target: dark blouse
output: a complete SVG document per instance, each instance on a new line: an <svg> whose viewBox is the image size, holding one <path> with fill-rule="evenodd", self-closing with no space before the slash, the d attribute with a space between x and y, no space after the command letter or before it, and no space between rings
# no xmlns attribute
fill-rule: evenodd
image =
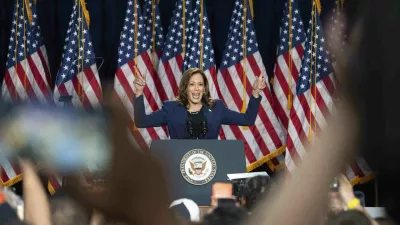
<svg viewBox="0 0 400 225"><path fill-rule="evenodd" d="M188 123L187 124L188 127L187 127L190 139L201 139L205 138L201 135L205 135L204 132L204 126L207 126L206 122L205 124L206 119L204 115L202 108L201 110L195 113L192 113L188 111L186 112L188 113L187 118Z"/></svg>

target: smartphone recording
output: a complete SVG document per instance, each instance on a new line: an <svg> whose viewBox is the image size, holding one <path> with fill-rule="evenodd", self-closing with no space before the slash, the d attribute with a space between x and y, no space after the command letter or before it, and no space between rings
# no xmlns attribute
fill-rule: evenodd
<svg viewBox="0 0 400 225"><path fill-rule="evenodd" d="M88 169L92 171L106 170L110 161L110 144L107 126L107 121L105 115L101 112L87 112L83 110L68 108L58 108L50 106L36 105L12 105L8 110L2 110L0 117L0 124L2 128L0 132L0 147L3 153L3 157L13 158L16 157L24 157L39 163L42 163L62 174L76 172L82 169Z"/></svg>

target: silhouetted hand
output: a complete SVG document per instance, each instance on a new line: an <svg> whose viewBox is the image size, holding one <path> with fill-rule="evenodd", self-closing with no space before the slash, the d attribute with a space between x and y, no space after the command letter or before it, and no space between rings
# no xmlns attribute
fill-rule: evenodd
<svg viewBox="0 0 400 225"><path fill-rule="evenodd" d="M161 166L150 155L142 153L141 150L135 149L128 137L127 126L129 117L122 105L109 101L107 105L110 109L111 113L110 117L110 137L113 147L113 158L109 173L105 176L107 181L103 192L92 192L80 185L79 180L75 177L71 177L67 178L66 190L79 201L88 207L94 208L108 218L131 224L146 224L150 225L169 224L178 224L168 209L170 202L167 193L166 183Z"/></svg>

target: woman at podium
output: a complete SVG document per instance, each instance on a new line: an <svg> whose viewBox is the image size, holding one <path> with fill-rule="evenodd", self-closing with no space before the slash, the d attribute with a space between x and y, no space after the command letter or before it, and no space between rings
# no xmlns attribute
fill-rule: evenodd
<svg viewBox="0 0 400 225"><path fill-rule="evenodd" d="M134 99L134 115L136 127L141 128L167 126L170 138L173 139L217 139L220 131L221 125L227 125L250 126L254 125L257 115L262 96L260 94L267 84L264 76L259 76L253 84L253 91L249 101L247 109L245 113L236 112L229 109L225 106L221 100L210 98L209 84L207 78L202 70L197 68L191 68L184 72L179 87L179 93L175 100L165 101L161 109L146 115L143 95L143 91L146 84L144 77L138 76L134 81L135 94Z"/></svg>

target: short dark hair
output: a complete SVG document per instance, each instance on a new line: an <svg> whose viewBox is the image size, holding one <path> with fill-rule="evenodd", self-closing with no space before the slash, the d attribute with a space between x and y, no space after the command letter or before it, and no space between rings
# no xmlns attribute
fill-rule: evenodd
<svg viewBox="0 0 400 225"><path fill-rule="evenodd" d="M235 206L225 206L223 207L219 207L215 208L212 212L204 217L203 222L204 225L241 225L245 223L247 213L246 212L243 208Z"/></svg>
<svg viewBox="0 0 400 225"><path fill-rule="evenodd" d="M245 208L249 211L253 210L258 200L268 193L273 183L272 179L268 176L257 176L251 178L246 181L246 183L243 188L243 192L242 196L245 200Z"/></svg>

